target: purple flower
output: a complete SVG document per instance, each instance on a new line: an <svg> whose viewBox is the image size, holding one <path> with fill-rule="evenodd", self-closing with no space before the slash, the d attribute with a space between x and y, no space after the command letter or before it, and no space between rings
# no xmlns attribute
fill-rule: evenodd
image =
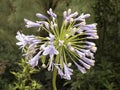
<svg viewBox="0 0 120 90"><path fill-rule="evenodd" d="M84 45L84 48L87 49L88 49L94 53L96 52L97 48L96 46L88 45Z"/></svg>
<svg viewBox="0 0 120 90"><path fill-rule="evenodd" d="M92 66L94 66L95 61L86 57L82 57L81 59L88 64Z"/></svg>
<svg viewBox="0 0 120 90"><path fill-rule="evenodd" d="M45 49L43 53L43 55L50 55L50 57L54 57L53 56L58 54L59 52L55 49L54 45L48 45Z"/></svg>
<svg viewBox="0 0 120 90"><path fill-rule="evenodd" d="M24 48L25 47L27 43L24 39L25 39L25 35L20 33L18 30L16 37L16 39L20 41L20 42L15 43L19 46L22 46L19 48Z"/></svg>
<svg viewBox="0 0 120 90"><path fill-rule="evenodd" d="M67 17L71 18L76 17L78 14L78 12L75 12L71 14Z"/></svg>
<svg viewBox="0 0 120 90"><path fill-rule="evenodd" d="M27 35L27 36L23 34L22 34L18 31L16 36L16 40L17 38L20 42L15 43L19 46L22 46L20 48L24 49L24 48L28 43L31 47L32 46L36 44L40 43L40 40L35 38L35 36L31 35L32 36Z"/></svg>
<svg viewBox="0 0 120 90"><path fill-rule="evenodd" d="M95 53L97 51L97 47L93 46L90 48L91 51Z"/></svg>
<svg viewBox="0 0 120 90"><path fill-rule="evenodd" d="M83 12L79 17L75 18L75 21L84 21L85 19L86 18L87 18L91 15L89 14L85 14L84 16Z"/></svg>
<svg viewBox="0 0 120 90"><path fill-rule="evenodd" d="M91 24L85 25L85 28L90 28L87 30L91 29L92 30L96 30L96 27L97 23L95 23Z"/></svg>
<svg viewBox="0 0 120 90"><path fill-rule="evenodd" d="M91 66L87 64L81 60L79 60L82 65L87 69L90 69Z"/></svg>
<svg viewBox="0 0 120 90"><path fill-rule="evenodd" d="M69 21L69 23L74 21L74 19L72 19L78 15L78 12L71 13L71 9L68 9L68 11L64 11L63 14L63 15L66 25Z"/></svg>
<svg viewBox="0 0 120 90"><path fill-rule="evenodd" d="M74 61L74 64L77 66L78 70L82 72L83 74L87 72L86 71L85 68L81 66Z"/></svg>
<svg viewBox="0 0 120 90"><path fill-rule="evenodd" d="M63 64L64 69L64 73L63 78L69 80L71 80L71 76L73 71L74 70L68 67L67 66L64 62Z"/></svg>
<svg viewBox="0 0 120 90"><path fill-rule="evenodd" d="M73 72L73 69L69 68L64 62L63 65L64 73L62 69L59 69L61 68L57 66L59 65L54 64L58 71L58 73L61 77L62 78L69 80L71 80L71 76Z"/></svg>
<svg viewBox="0 0 120 90"><path fill-rule="evenodd" d="M58 16L54 13L53 12L51 8L50 7L49 11L46 12L54 19Z"/></svg>
<svg viewBox="0 0 120 90"><path fill-rule="evenodd" d="M91 46L95 46L95 43L89 41L85 41L85 43Z"/></svg>
<svg viewBox="0 0 120 90"><path fill-rule="evenodd" d="M71 62L67 60L68 58L66 57L70 55L70 57L69 59L77 66L78 70L84 74L85 72L86 74L86 70L91 68L95 64L95 60L94 53L96 52L97 48L94 42L91 41L91 39L98 39L99 37L97 33L96 26L98 25L95 23L91 24L87 24L86 19L87 18L91 15L89 14L84 14L78 15L78 12L71 12L71 9L69 9L63 13L63 21L59 26L57 20L57 15L53 12L54 11L50 8L47 12L51 19L40 13L36 13L36 15L38 18L42 18L42 21L38 21L34 22L27 19L24 19L27 28L36 27L38 27L38 30L42 30L46 32L48 36L44 35L46 36L39 35L41 36L26 35L22 34L23 33L18 32L16 38L20 41L16 43L20 48L24 49L25 53L24 55L27 60L29 60L29 62L28 63L33 67L37 66L38 64L39 57L40 55L43 65L41 66L48 69L48 71L53 71L54 73L53 69L56 68L58 72L57 72L61 77L62 78L69 80L71 80L71 76L73 73L73 69L70 68L71 64ZM78 61L74 61L74 59L75 57L75 60L79 60ZM38 51L39 51L37 54L35 53ZM47 66L44 64L47 63Z"/></svg>
<svg viewBox="0 0 120 90"><path fill-rule="evenodd" d="M41 53L41 51L40 51L36 54L38 55L36 55L30 60L29 61L30 66L34 67L38 65L39 56Z"/></svg>
<svg viewBox="0 0 120 90"><path fill-rule="evenodd" d="M94 59L94 55L90 50L80 49L81 52L86 53L84 54L92 59Z"/></svg>
<svg viewBox="0 0 120 90"><path fill-rule="evenodd" d="M75 50L77 54L78 54L80 58L85 57L85 53L82 52L78 50Z"/></svg>
<svg viewBox="0 0 120 90"><path fill-rule="evenodd" d="M97 35L89 34L90 36L87 36L86 39L99 39L99 36ZM88 34L87 34L87 35L88 35Z"/></svg>
<svg viewBox="0 0 120 90"><path fill-rule="evenodd" d="M50 62L48 67L48 71L52 71L51 70L53 71L53 57L50 57Z"/></svg>
<svg viewBox="0 0 120 90"><path fill-rule="evenodd" d="M59 69L61 68L57 66L59 65L55 65L56 69L57 67L58 73L61 77L61 79L64 75L63 71L61 70L63 69Z"/></svg>
<svg viewBox="0 0 120 90"><path fill-rule="evenodd" d="M64 20L67 16L67 11L64 11L63 14Z"/></svg>
<svg viewBox="0 0 120 90"><path fill-rule="evenodd" d="M49 23L45 21L35 21L39 24L41 25L39 26L43 26L44 24L45 28L47 28L49 31Z"/></svg>
<svg viewBox="0 0 120 90"><path fill-rule="evenodd" d="M27 24L26 27L28 28L35 27L39 27L40 25L40 24L33 22L27 19L24 19L25 23Z"/></svg>
<svg viewBox="0 0 120 90"><path fill-rule="evenodd" d="M47 19L48 19L46 16L40 13L36 13L36 16L40 18Z"/></svg>
<svg viewBox="0 0 120 90"><path fill-rule="evenodd" d="M85 30L87 32L92 32L92 31L96 32L96 26L97 24L96 23L92 24L88 24L88 25L83 24L83 22L82 22L78 24L73 25L76 27L80 27L80 29Z"/></svg>

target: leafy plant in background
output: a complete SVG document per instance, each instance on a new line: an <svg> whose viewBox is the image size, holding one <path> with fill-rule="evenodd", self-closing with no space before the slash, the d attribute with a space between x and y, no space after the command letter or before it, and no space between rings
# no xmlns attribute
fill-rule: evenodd
<svg viewBox="0 0 120 90"><path fill-rule="evenodd" d="M19 71L15 72L16 71L12 72L14 71L10 72L14 75L15 75L15 76L17 80L17 81L12 84L9 84L9 90L40 90L41 88L41 84L32 79L31 78L31 74L38 72L37 71L37 69L34 69L29 66L23 58L20 63L18 63L19 68L17 70Z"/></svg>
<svg viewBox="0 0 120 90"><path fill-rule="evenodd" d="M56 85L56 77L57 73L63 78L69 80L71 80L71 76L73 73L73 68L72 70L71 65L73 62L78 69L78 70L82 72L83 74L86 73L86 69L90 69L91 66L94 66L95 59L94 56L95 51L96 53L97 48L94 42L89 41L93 39L98 39L98 37L96 29L96 23L90 24L86 24L86 18L87 18L91 15L89 14L84 14L78 15L78 12L71 12L71 9L69 9L63 13L63 19L62 26L59 26L59 24L57 21L57 15L53 12L51 8L46 12L52 17L50 19L42 14L41 13L37 13L36 16L46 20L38 21L34 22L27 19L23 19L25 20L27 29L28 28L36 27L40 28L37 30L39 31L43 30L48 33L48 36L44 37L41 36L27 35L22 34L24 33L18 32L16 37L19 41L20 42L16 43L21 48L24 53L23 55L25 56L26 62L30 64L33 68L38 65L38 63L39 59L42 63L41 67L49 69L47 70L49 71L53 71L53 81L52 79L53 85L53 89L56 90L57 90Z"/></svg>

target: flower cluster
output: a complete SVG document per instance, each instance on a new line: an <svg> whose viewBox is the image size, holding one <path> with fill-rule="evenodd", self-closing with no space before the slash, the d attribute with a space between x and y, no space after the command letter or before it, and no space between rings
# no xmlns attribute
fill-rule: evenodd
<svg viewBox="0 0 120 90"><path fill-rule="evenodd" d="M43 19L43 21L38 21L34 22L27 19L24 19L27 28L37 27L40 29L38 30L43 30L49 34L47 35L49 36L45 37L30 35L24 35L23 33L17 32L16 38L20 41L16 43L18 44L24 53L23 55L24 55L28 63L33 67L37 66L39 59L42 63L42 66L40 66L48 69L48 71L53 71L54 68L56 68L58 73L61 77L62 78L69 80L71 79L71 76L73 72L73 70L71 67L72 64L76 64L75 65L81 73L85 74L87 69L90 69L91 66L94 66L95 60L94 53L96 52L97 48L94 42L91 42L92 39L97 39L99 38L97 34L96 26L97 24L96 23L90 24L86 24L86 18L87 18L91 15L89 14L83 14L79 15L78 12L71 12L71 9L67 9L69 10L63 12L63 21L61 26L62 27L58 26L57 17L57 15L53 12L51 8L47 11L47 12L50 17L51 18L49 18L44 15L40 13L38 13L35 15L39 18Z"/></svg>

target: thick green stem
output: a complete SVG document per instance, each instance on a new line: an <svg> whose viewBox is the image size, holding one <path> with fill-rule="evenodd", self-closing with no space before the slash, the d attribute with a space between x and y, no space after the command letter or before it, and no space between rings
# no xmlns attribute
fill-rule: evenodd
<svg viewBox="0 0 120 90"><path fill-rule="evenodd" d="M57 70L58 69L54 68L53 75L52 83L53 85L53 90L57 90L56 83Z"/></svg>

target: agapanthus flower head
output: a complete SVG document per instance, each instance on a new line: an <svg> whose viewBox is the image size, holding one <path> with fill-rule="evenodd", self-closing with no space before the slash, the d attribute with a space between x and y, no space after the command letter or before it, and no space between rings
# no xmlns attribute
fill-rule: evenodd
<svg viewBox="0 0 120 90"><path fill-rule="evenodd" d="M97 34L96 26L97 24L95 23L91 24L87 24L86 20L89 16L90 18L90 14L83 14L83 13L79 15L78 12L72 12L71 9L67 9L69 10L63 12L63 21L60 28L59 26L58 28L57 16L53 11L51 8L47 11L47 13L50 17L50 18L40 13L38 13L35 15L39 18L43 18L42 19L42 21L38 21L34 22L27 19L24 19L27 28L36 27L38 27L40 31L41 30L42 30L48 33L48 36L44 37L41 36L25 35L19 32L18 31L16 38L20 41L17 43L16 44L21 47L19 48L26 49L22 51L24 51L24 55L31 66L34 67L38 65L38 61L40 60L42 64L42 66L40 67L48 68L48 71L52 71L57 68L57 72L61 77L62 78L69 80L71 79L71 76L73 72L73 69L69 66L73 65L73 63L82 74L86 73L88 68L89 69L95 65L95 60L94 53L96 52L97 48L94 42L91 42L91 39L97 39L99 38ZM45 20L44 22L43 20L44 18Z"/></svg>

